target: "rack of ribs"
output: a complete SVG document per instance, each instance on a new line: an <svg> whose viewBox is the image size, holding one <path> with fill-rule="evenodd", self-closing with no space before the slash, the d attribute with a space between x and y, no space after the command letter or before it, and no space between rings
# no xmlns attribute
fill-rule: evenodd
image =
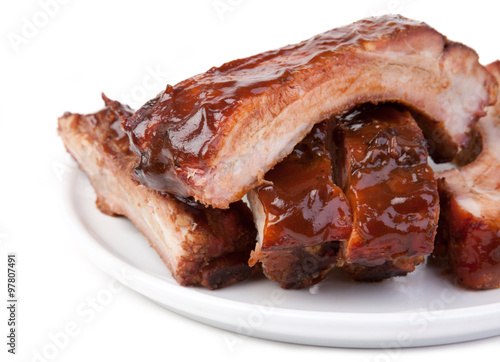
<svg viewBox="0 0 500 362"><path fill-rule="evenodd" d="M439 214L439 199L433 171L428 164L428 154L424 137L409 111L386 105L364 107L336 117L336 126L333 133L334 141L334 166L335 178L345 193L352 207L353 229L349 239L341 244L338 263L351 273L356 280L376 281L395 276L404 275L414 270L416 265L424 261L424 257L432 252Z"/></svg>
<svg viewBox="0 0 500 362"><path fill-rule="evenodd" d="M480 137L480 152L476 159L468 165L442 172L437 176L441 201L442 212L440 217L435 256L439 258L447 258L457 280L461 285L473 289L487 289L500 288L500 130L500 102L489 109L487 115L479 120L475 128ZM500 81L500 60L487 66L488 70ZM479 152L472 150L474 154Z"/></svg>
<svg viewBox="0 0 500 362"><path fill-rule="evenodd" d="M479 63L477 54L466 46L451 41L427 25L394 14L363 20L329 31L297 44L230 62L166 88L122 123L130 137L133 151L141 157L134 171L136 180L150 188L178 194L218 208L226 208L232 202L239 200L250 190L265 183L265 174L288 155L317 123L365 103L396 102L410 107L425 135L433 144L432 155L435 160L449 161L467 144L469 127L485 114L484 108L496 102L497 85L493 76Z"/></svg>
<svg viewBox="0 0 500 362"><path fill-rule="evenodd" d="M245 279L253 272L247 263L249 255L255 244L256 232L249 209L242 201L232 204L225 210L207 208L191 200L168 194L163 194L140 185L132 180L132 170L137 161L137 156L129 150L129 140L120 127L120 117L129 116L134 112L130 109L103 96L107 107L97 113L85 115L67 113L59 119L59 133L67 149L89 178L97 194L97 207L104 213L110 215L125 215L145 235L180 285L202 285L211 289L220 288Z"/></svg>
<svg viewBox="0 0 500 362"><path fill-rule="evenodd" d="M498 149L500 106L493 107L498 97L499 62L483 68L474 50L450 40L427 25L395 14L366 19L321 34L300 43L227 63L166 88L135 112L105 97L106 109L91 115L65 114L59 121L59 132L68 150L89 177L97 193L97 205L104 213L127 216L147 238L180 284L218 288L244 279L261 265L266 276L286 288L304 288L321 281L335 265L343 267L357 280L375 281L409 273L433 251L441 199L442 211L435 254L447 256L461 284L474 288L500 288ZM437 162L463 163L479 152L482 144L482 152L472 164L440 174L438 183L427 161L429 155ZM240 200L247 194L251 209Z"/></svg>

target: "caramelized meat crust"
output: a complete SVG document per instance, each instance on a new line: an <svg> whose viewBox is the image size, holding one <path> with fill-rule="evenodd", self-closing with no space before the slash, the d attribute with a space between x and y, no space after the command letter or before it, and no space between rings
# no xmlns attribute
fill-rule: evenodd
<svg viewBox="0 0 500 362"><path fill-rule="evenodd" d="M133 112L129 108L104 97L107 107L95 114L83 115L66 113L59 121L59 133L68 151L75 159L81 168L88 176L97 194L97 206L104 213L110 215L123 215L130 219L146 237L172 273L173 277L182 285L202 285L211 289L223 287L244 279L252 273L252 268L247 265L249 255L255 244L256 232L250 211L242 201L230 205L227 210L219 210L204 206L192 200L148 189L132 180L132 171L137 161L137 156L130 150L128 137L120 128L120 117L130 116Z"/></svg>
<svg viewBox="0 0 500 362"><path fill-rule="evenodd" d="M132 142L132 148L140 157L135 172L136 179L142 184L154 189L192 197L204 204L226 209L231 202L239 200L250 190L264 183L264 174L291 153L295 145L307 135L315 124L367 102L376 103L390 101L407 105L414 111L426 136L432 143L433 157L440 161L451 160L460 148L467 144L469 126L485 114L484 108L496 100L497 85L494 78L479 64L476 53L462 44L451 42L426 24L393 15L367 19L323 33L301 43L230 62L167 88L122 123Z"/></svg>
<svg viewBox="0 0 500 362"><path fill-rule="evenodd" d="M359 109L337 118L338 123L334 131L335 146L334 167L336 179L344 191L351 205L353 217L353 230L349 239L340 246L339 263L352 273L356 279L367 280L377 280L397 275L403 275L414 270L416 264L424 261L424 256L432 253L439 214L439 202L436 183L433 172L427 162L428 154L422 132L413 119L408 111L400 110L391 106L379 106Z"/></svg>
<svg viewBox="0 0 500 362"><path fill-rule="evenodd" d="M281 249L261 250L257 253L265 275L269 279L280 283L281 288L288 289L297 289L311 287L324 279L332 268L335 267L339 248L339 241L329 241L310 246L297 247L286 249ZM258 256L254 255L253 258ZM251 258L251 264L253 263Z"/></svg>

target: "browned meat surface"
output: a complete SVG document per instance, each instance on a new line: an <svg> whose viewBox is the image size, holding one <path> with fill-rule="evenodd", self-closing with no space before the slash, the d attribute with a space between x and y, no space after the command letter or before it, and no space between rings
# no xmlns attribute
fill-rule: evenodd
<svg viewBox="0 0 500 362"><path fill-rule="evenodd" d="M258 257L262 264L263 271L268 278L279 283L282 288L287 289L296 289L309 287L323 280L335 265L339 248L339 241L330 241L314 245L290 248L263 250L259 250ZM251 258L251 264L256 260Z"/></svg>
<svg viewBox="0 0 500 362"><path fill-rule="evenodd" d="M326 148L326 142L328 135L327 124L324 122L315 126L310 134L296 146L293 152L265 175L267 183L251 191L248 196L259 234L259 241L250 261L250 265L260 262L267 277L280 283L283 288L300 288L310 286L323 279L336 262L336 254L340 239L347 240L351 232L352 222L350 207L344 194L340 188L333 184L330 153Z"/></svg>
<svg viewBox="0 0 500 362"><path fill-rule="evenodd" d="M414 270L415 265L424 261L424 256L432 253L439 212L439 203L436 183L433 172L427 162L428 154L422 132L408 112L391 106L370 107L356 110L337 118L338 124L334 131L335 154L333 158L336 179L344 191L351 205L353 217L353 231L348 241L340 244L339 263L352 273L355 279L364 280L379 280L397 275L404 275Z"/></svg>
<svg viewBox="0 0 500 362"><path fill-rule="evenodd" d="M88 176L97 194L97 205L101 211L109 215L123 215L130 219L147 238L172 273L173 277L182 285L203 285L212 289L223 287L246 278L251 274L252 268L247 265L250 252L255 245L256 233L251 213L247 206L241 201L230 205L226 210L207 208L193 201L157 192L138 184L132 180L132 172L138 157L130 151L128 138L121 129L119 117L131 115L132 111L125 106L105 98L106 108L94 114L84 115L67 113L59 119L59 132L69 153L75 158L81 168Z"/></svg>
<svg viewBox="0 0 500 362"><path fill-rule="evenodd" d="M123 124L132 139L133 149L141 157L134 175L142 184L155 189L192 197L204 204L224 208L264 182L265 173L292 152L295 145L305 137L316 123L367 102L375 103L390 101L407 105L417 114L420 125L431 142L433 155L439 161L451 160L468 139L466 135L470 125L485 114L484 108L496 100L497 85L493 77L479 64L476 53L462 44L452 42L425 24L393 15L362 20L324 33L300 43L230 62L171 86L147 103Z"/></svg>
<svg viewBox="0 0 500 362"><path fill-rule="evenodd" d="M489 109L487 115L478 121L476 128L481 140L482 151L473 162L463 167L453 169L440 173L439 187L441 202L442 213L439 224L435 257L448 257L453 271L459 283L464 286L473 289L487 289L500 288L500 102L496 106ZM500 80L500 60L487 66L488 70Z"/></svg>

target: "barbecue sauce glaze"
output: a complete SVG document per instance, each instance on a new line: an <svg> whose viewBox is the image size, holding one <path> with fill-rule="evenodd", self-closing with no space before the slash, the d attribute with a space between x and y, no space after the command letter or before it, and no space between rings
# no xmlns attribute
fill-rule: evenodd
<svg viewBox="0 0 500 362"><path fill-rule="evenodd" d="M352 208L353 220L353 231L350 238L341 250L343 262L371 266L377 266L387 262L412 257L427 255L432 253L439 212L439 199L433 171L427 162L428 158L426 143L419 128L408 111L388 106L380 105L376 107L367 106L337 117L337 126L334 132L335 145L334 170L339 186L344 190Z"/></svg>
<svg viewBox="0 0 500 362"><path fill-rule="evenodd" d="M256 190L266 216L266 221L264 226L262 250L277 248L315 245L320 243L348 238L351 232L352 222L350 207L344 194L340 188L333 183L330 153L326 148L328 134L326 121L315 126L311 132L302 142L298 144L290 155L266 174L265 179L271 183L258 187Z"/></svg>

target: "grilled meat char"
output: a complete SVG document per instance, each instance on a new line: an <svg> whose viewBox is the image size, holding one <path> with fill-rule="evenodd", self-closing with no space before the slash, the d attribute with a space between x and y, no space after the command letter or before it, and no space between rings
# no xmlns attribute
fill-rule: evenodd
<svg viewBox="0 0 500 362"><path fill-rule="evenodd" d="M214 209L175 195L157 192L139 184L132 180L132 172L138 157L130 150L128 137L120 128L120 117L129 116L133 113L129 108L104 97L106 104L104 109L94 114L83 115L67 113L59 119L59 133L68 151L78 163L80 167L88 176L97 194L97 207L104 213L110 215L125 215L143 233L157 252L180 285L202 285L211 289L220 288L245 279L253 272L247 263L249 255L255 244L256 232L249 209L242 201L232 204L225 210Z"/></svg>
<svg viewBox="0 0 500 362"><path fill-rule="evenodd" d="M471 289L489 289L500 288L500 148L499 144L500 136L500 102L490 108L487 115L479 120L476 126L476 130L480 137L480 145L481 151L473 162L465 166L448 170L438 174L442 213L440 218L435 256L439 258L447 258L457 280L462 285ZM487 66L488 70L500 81L500 60Z"/></svg>
<svg viewBox="0 0 500 362"><path fill-rule="evenodd" d="M259 234L257 246L250 260L250 266L260 261L265 275L269 278L280 283L283 288L301 288L310 286L322 280L336 263L339 241L348 239L352 229L352 219L349 204L342 190L333 183L330 154L326 146L329 136L326 122L322 122L314 127L310 134L294 148L294 151L265 175L267 184L260 186L249 192L248 197Z"/></svg>
<svg viewBox="0 0 500 362"><path fill-rule="evenodd" d="M224 209L232 202L239 200L250 190L265 183L265 173L292 152L296 144L307 135L315 124L364 103L395 102L407 105L419 115L418 120L428 139L438 138L433 144L433 157L440 161L451 160L462 146L466 145L468 127L485 114L484 108L495 102L497 87L495 80L478 62L477 54L466 46L450 41L426 24L395 15L388 15L359 21L347 26L331 30L300 43L230 62L166 88L122 124L130 137L133 150L140 156L134 176L142 184L154 189L192 197L204 204Z"/></svg>
<svg viewBox="0 0 500 362"><path fill-rule="evenodd" d="M427 163L428 157L425 140L420 129L407 110L401 110L392 106L380 105L364 107L336 117L337 124L334 130L334 154L333 158L335 179L344 191L351 205L353 218L353 229L349 239L341 243L339 255L339 264L349 271L356 280L374 281L405 274L414 270L416 265L424 261L424 257L432 252L439 214L439 199L433 171Z"/></svg>

